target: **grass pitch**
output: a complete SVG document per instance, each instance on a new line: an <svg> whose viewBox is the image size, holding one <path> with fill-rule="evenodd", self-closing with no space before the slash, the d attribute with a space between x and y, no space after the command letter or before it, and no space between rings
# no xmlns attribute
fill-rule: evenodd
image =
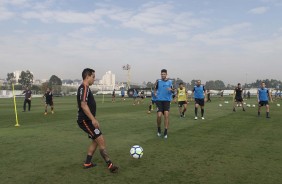
<svg viewBox="0 0 282 184"><path fill-rule="evenodd" d="M84 171L82 167L90 141L85 133L80 130L76 122L76 97L67 97L55 98L55 114L44 115L44 104L40 98L33 98L31 112L21 112L23 101L22 97L17 99L18 107L18 112L20 127L15 127L15 117L13 109L13 99L0 99L0 180L2 184L15 183L33 184L42 183L55 184L101 183L188 183L203 184L207 183L221 184L232 183L236 184L243 183L267 184L282 183L282 133L281 108L276 106L276 103L271 104L271 119L265 119L264 108L261 117L257 117L257 108L249 108L244 112L238 108L236 113L232 112L232 103L226 104L217 98L212 99L212 103L206 103L205 120L194 120L194 112L193 103L189 103L186 118L179 119L177 104L171 104L170 123L167 140L156 136L156 113L147 114L149 99L145 100L143 104L132 106L132 99L127 99L123 102L119 99L113 104L108 96L103 104L101 96L95 96L98 108L97 113L97 118L99 122L107 144L107 149L113 162L121 167L118 174L113 174L108 171L104 162L97 151L92 159L98 166ZM139 160L131 158L129 154L130 147L136 144L141 145L144 150L144 156ZM255 98L246 102L252 104L256 104ZM231 98L225 100L231 102ZM223 106L219 107L220 102Z"/></svg>

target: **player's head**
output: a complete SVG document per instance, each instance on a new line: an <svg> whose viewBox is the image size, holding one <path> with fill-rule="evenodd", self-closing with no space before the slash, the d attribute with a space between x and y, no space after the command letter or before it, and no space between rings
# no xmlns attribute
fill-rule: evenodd
<svg viewBox="0 0 282 184"><path fill-rule="evenodd" d="M90 85L92 85L94 83L95 79L95 70L88 68L87 68L83 70L82 75L83 81L85 81Z"/></svg>
<svg viewBox="0 0 282 184"><path fill-rule="evenodd" d="M201 85L201 80L197 80L196 85L199 86Z"/></svg>
<svg viewBox="0 0 282 184"><path fill-rule="evenodd" d="M183 86L183 82L180 82L179 85L179 86L182 90Z"/></svg>
<svg viewBox="0 0 282 184"><path fill-rule="evenodd" d="M46 90L48 93L50 90L49 86Z"/></svg>
<svg viewBox="0 0 282 184"><path fill-rule="evenodd" d="M29 90L29 86L26 86L26 90Z"/></svg>
<svg viewBox="0 0 282 184"><path fill-rule="evenodd" d="M167 70L166 69L162 69L161 72L161 77L163 80L166 79L167 75Z"/></svg>
<svg viewBox="0 0 282 184"><path fill-rule="evenodd" d="M261 82L261 88L265 88L266 84L265 86L265 82Z"/></svg>
<svg viewBox="0 0 282 184"><path fill-rule="evenodd" d="M240 89L241 85L239 82L237 85Z"/></svg>

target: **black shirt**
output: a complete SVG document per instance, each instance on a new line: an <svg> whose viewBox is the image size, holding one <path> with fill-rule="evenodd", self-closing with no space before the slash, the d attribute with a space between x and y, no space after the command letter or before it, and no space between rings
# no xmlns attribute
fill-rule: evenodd
<svg viewBox="0 0 282 184"><path fill-rule="evenodd" d="M26 90L22 93L25 94L25 99L27 99L31 98L31 94L32 94L31 90Z"/></svg>
<svg viewBox="0 0 282 184"><path fill-rule="evenodd" d="M44 94L44 97L47 99L45 100L49 102L52 101L53 95L51 91L47 92Z"/></svg>
<svg viewBox="0 0 282 184"><path fill-rule="evenodd" d="M77 93L77 97L78 113L78 120L81 121L83 120L88 121L90 120L87 115L86 115L81 107L81 102L87 102L88 108L89 106L90 111L95 118L96 114L96 102L92 93L88 85L81 84L78 89Z"/></svg>
<svg viewBox="0 0 282 184"><path fill-rule="evenodd" d="M237 88L239 87L235 88L236 96L237 97L242 97L242 95L243 89L241 88Z"/></svg>

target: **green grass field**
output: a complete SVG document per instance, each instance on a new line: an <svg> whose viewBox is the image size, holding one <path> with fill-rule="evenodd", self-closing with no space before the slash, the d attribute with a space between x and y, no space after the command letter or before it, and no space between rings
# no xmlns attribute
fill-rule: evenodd
<svg viewBox="0 0 282 184"><path fill-rule="evenodd" d="M179 118L176 104L171 105L169 136L167 140L156 136L156 113L147 114L149 98L142 104L133 107L131 98L122 103L119 99L113 105L110 98L106 98L103 105L101 96L95 96L98 105L97 116L107 144L107 148L113 162L121 167L118 174L113 174L108 171L104 162L97 151L92 160L97 163L97 167L85 170L82 167L90 141L85 133L77 127L76 118L77 111L75 96L55 98L55 114L44 116L44 105L41 99L37 98L32 99L32 111L23 113L22 111L23 98L17 98L20 127L15 127L15 117L13 109L13 99L0 99L0 183L6 184L11 183L22 183L26 184L41 183L55 184L102 183L154 183L225 184L277 184L282 182L282 133L281 108L276 106L276 103L271 104L271 119L266 119L264 109L261 117L257 117L257 108L247 108L246 112L238 109L236 113L232 112L232 105L214 98L212 103L206 103L206 120L194 120L193 103L188 104L188 111L184 119ZM131 158L129 154L130 147L136 144L142 145L145 155L139 160ZM255 104L255 97L251 101L246 103ZM223 103L223 107L218 107L219 103Z"/></svg>

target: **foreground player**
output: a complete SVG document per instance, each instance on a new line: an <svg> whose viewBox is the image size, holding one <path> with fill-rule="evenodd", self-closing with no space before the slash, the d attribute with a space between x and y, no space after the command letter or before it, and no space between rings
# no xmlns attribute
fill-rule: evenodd
<svg viewBox="0 0 282 184"><path fill-rule="evenodd" d="M160 79L156 81L155 90L156 97L157 99L156 104L158 109L157 114L157 130L158 130L157 134L160 138L161 134L161 124L162 114L164 117L164 125L165 127L164 132L164 136L165 140L168 136L167 137L167 132L169 125L169 117L170 103L172 99L172 91L174 91L173 87L172 86L172 81L167 78L167 71L166 69L162 69L161 72L161 79Z"/></svg>
<svg viewBox="0 0 282 184"><path fill-rule="evenodd" d="M112 163L106 150L105 141L101 131L100 132L100 127L99 123L96 118L96 103L93 95L89 87L94 83L95 77L95 72L93 69L85 68L82 73L83 83L79 87L77 93L77 104L79 109L78 114L77 122L80 128L88 134L89 138L91 138L92 142L89 147L85 163L84 164L84 168L91 168L97 165L91 162L91 161L97 147L99 147L100 154L106 163L110 172L115 173L118 171L118 167Z"/></svg>
<svg viewBox="0 0 282 184"><path fill-rule="evenodd" d="M44 99L45 97L45 113L43 114L47 115L47 110L48 104L51 108L51 113L54 114L54 113L53 109L54 110L53 95L51 90L49 89L51 88L47 88L47 89L43 97Z"/></svg>
<svg viewBox="0 0 282 184"><path fill-rule="evenodd" d="M197 120L198 119L197 114L199 105L201 108L201 117L204 121L205 117L204 119L204 105L206 100L207 102L206 95L206 91L203 85L201 85L201 81L199 79L196 84L196 86L194 86L194 88L192 92L192 97L194 94L195 106L195 118L193 119Z"/></svg>
<svg viewBox="0 0 282 184"><path fill-rule="evenodd" d="M185 114L187 107L188 93L185 87L184 87L182 82L180 83L179 84L179 88L177 90L176 96L177 98L179 110L180 116L180 118L185 117ZM183 109L182 111L182 107L183 105Z"/></svg>
<svg viewBox="0 0 282 184"><path fill-rule="evenodd" d="M241 85L239 82L237 86L234 90L233 97L233 103L234 101L233 107L233 111L236 112L235 106L238 105L236 106L241 106L244 112L245 110L243 103L243 96L242 98L243 92L243 88L242 90Z"/></svg>
<svg viewBox="0 0 282 184"><path fill-rule="evenodd" d="M268 103L269 99L272 103L273 102L272 99L271 93L266 87L265 82L263 82L262 81L261 86L258 90L257 94L258 104L259 102L258 109L258 116L260 116L261 108L262 106L266 106L266 118L270 118L269 113L270 108L269 107L269 101Z"/></svg>

